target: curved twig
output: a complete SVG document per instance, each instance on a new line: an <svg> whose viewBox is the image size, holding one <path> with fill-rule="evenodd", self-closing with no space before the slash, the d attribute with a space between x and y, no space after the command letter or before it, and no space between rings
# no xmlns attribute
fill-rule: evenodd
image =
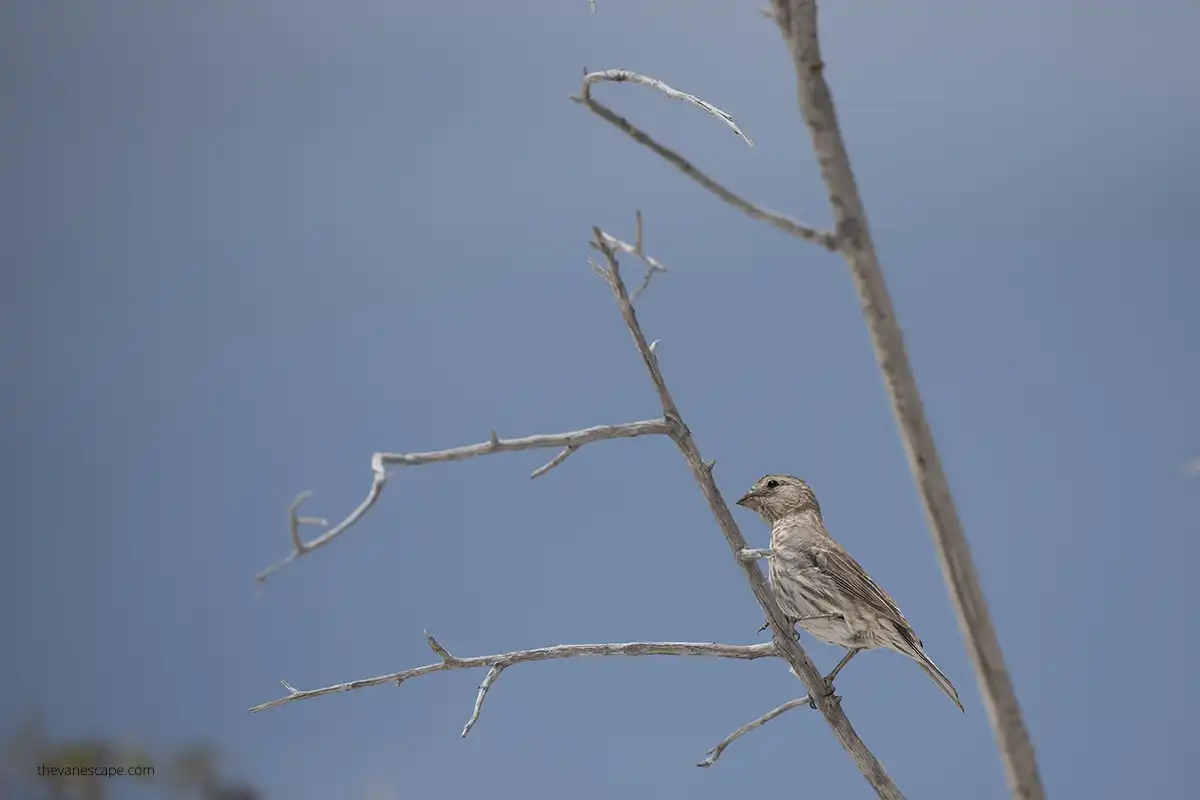
<svg viewBox="0 0 1200 800"><path fill-rule="evenodd" d="M814 242L831 251L836 251L838 243L834 233L817 229L755 205L716 182L679 154L661 144L606 106L593 99L591 89L593 83L604 80L634 80L630 77L619 78L607 77L611 75L636 76L644 80L638 81L657 88L661 82L623 70L606 70L585 75L579 97L570 97L573 101L581 103L600 117L659 155L720 199L751 217L766 222L783 231L806 241Z"/></svg>
<svg viewBox="0 0 1200 800"><path fill-rule="evenodd" d="M706 754L706 758L699 762L697 766L706 768L712 765L732 742L749 732L758 728L791 709L810 705L810 696L806 695L801 698L794 699L775 708L751 722L742 726L726 737Z"/></svg>
<svg viewBox="0 0 1200 800"><path fill-rule="evenodd" d="M584 97L588 96L591 84L599 82L629 82L648 86L657 90L672 99L677 99L693 104L721 120L732 129L732 131L753 148L754 143L736 124L729 114L696 96L674 89L662 81L632 71L620 69L612 69L585 74L584 80Z"/></svg>
<svg viewBox="0 0 1200 800"><path fill-rule="evenodd" d="M462 731L461 738L465 738L478 720L487 692L503 670L509 665L505 662L499 662L492 665L480 686L472 713Z"/></svg>

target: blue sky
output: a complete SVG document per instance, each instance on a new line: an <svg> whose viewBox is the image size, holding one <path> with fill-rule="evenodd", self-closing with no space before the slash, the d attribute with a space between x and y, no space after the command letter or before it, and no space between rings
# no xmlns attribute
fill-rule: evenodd
<svg viewBox="0 0 1200 800"><path fill-rule="evenodd" d="M526 477L549 453L507 455L398 472L375 510L352 533L256 587L251 576L288 552L284 509L299 489L317 490L306 511L337 518L363 497L372 452L424 449L657 416L656 398L606 288L585 265L591 225L631 239L635 208L644 210L648 251L669 266L638 304L674 395L728 498L769 470L803 475L817 489L830 529L897 600L965 701L964 717L914 665L889 652L859 656L837 682L849 718L910 798L1004 798L1000 765L888 407L849 276L838 258L739 215L569 100L585 67L640 70L724 108L757 143L752 150L703 112L636 86L600 86L596 95L750 199L822 226L829 220L782 39L751 2L597 0L489 3L9 1L0 8L0 216L3 265L2 497L8 529L0 573L5 659L0 660L0 734L36 707L56 737L120 734L163 750L198 739L218 744L231 771L288 800L478 795L719 797L800 787L815 798L872 796L817 715L798 709L733 745L710 771L692 766L726 733L800 691L780 663L616 658L523 665L504 672L470 738L458 739L482 672L458 672L299 703L251 716L243 709L280 694L279 678L305 689L430 663L423 628L460 656L569 642L660 640L755 642L762 617L679 454L657 438L594 444L536 483ZM1023 0L986 6L917 1L824 3L821 23L829 78L913 363L1050 793L1101 798L1177 794L1191 782L1194 614L1184 592L1199 556L1200 481L1179 470L1200 452L1195 304L1200 288L1189 231L1200 214L1200 93L1194 49L1200 10L1183 0L1142 5ZM737 508L747 538L764 545L766 528ZM805 638L811 656L828 669L840 653Z"/></svg>

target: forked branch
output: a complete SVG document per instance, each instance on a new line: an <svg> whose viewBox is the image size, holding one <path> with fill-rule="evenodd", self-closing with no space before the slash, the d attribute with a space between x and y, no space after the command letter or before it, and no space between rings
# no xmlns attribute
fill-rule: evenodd
<svg viewBox="0 0 1200 800"><path fill-rule="evenodd" d="M479 688L471 714L462 732L464 738L478 720L487 693L503 670L516 664L566 658L623 656L630 657L659 655L663 656L708 657L749 660L778 656L774 642L746 645L676 642L641 642L563 645L515 651L492 655L459 658L453 655L426 631L427 643L441 661L436 663L384 675L308 690L297 690L285 681L281 682L288 691L286 696L248 708L253 713L300 700L390 683L399 684L407 680L438 672L457 669L487 668L488 672Z"/></svg>
<svg viewBox="0 0 1200 800"><path fill-rule="evenodd" d="M632 294L631 298L634 302L648 287L654 274L658 272L668 273L667 268L644 252L644 235L642 214L639 209L636 213L636 235L635 244L628 243L604 233L606 242L615 249L637 257L648 266L641 285Z"/></svg>
<svg viewBox="0 0 1200 800"><path fill-rule="evenodd" d="M486 442L438 451L406 454L376 453L371 460L373 481L365 499L342 521L308 542L301 541L298 530L300 524L326 524L324 520L297 517L296 512L299 506L312 492L301 492L289 508L289 521L293 550L287 557L259 573L255 578L261 583L273 572L303 555L327 544L353 526L377 501L388 478L387 467L392 466L416 466L433 463L456 461L498 453L547 448L564 448L561 453L545 465L533 471L530 478L537 478L560 464L573 452L584 445L601 440L668 434L669 428L665 420L655 419L614 425L604 425L558 434L542 434L513 439L500 439L494 430Z"/></svg>

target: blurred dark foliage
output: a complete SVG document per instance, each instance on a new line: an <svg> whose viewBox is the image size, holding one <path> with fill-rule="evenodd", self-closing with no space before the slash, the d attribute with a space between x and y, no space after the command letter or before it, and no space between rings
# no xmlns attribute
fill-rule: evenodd
<svg viewBox="0 0 1200 800"><path fill-rule="evenodd" d="M259 789L229 779L221 774L218 752L209 744L195 744L170 753L153 752L138 745L115 738L53 741L46 736L39 718L31 714L7 743L0 762L0 800L110 800L131 795L141 798L162 798L166 800L264 800ZM130 767L139 765L151 765L154 775L109 777L103 776L59 776L39 775L39 766L68 767Z"/></svg>

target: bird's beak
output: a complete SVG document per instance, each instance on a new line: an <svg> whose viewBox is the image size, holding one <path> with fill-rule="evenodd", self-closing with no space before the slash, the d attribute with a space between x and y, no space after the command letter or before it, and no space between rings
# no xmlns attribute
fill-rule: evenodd
<svg viewBox="0 0 1200 800"><path fill-rule="evenodd" d="M736 502L737 505L748 508L753 508L753 503L758 497L757 493L752 490L748 492Z"/></svg>

